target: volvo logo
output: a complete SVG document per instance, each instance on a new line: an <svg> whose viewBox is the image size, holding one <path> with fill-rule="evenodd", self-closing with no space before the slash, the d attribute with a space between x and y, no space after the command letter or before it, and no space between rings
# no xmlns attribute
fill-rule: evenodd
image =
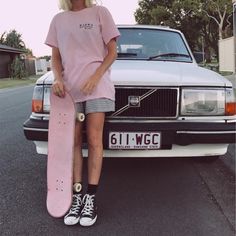
<svg viewBox="0 0 236 236"><path fill-rule="evenodd" d="M128 96L128 104L132 107L140 107L140 96Z"/></svg>
<svg viewBox="0 0 236 236"><path fill-rule="evenodd" d="M148 91L140 96L134 95L128 96L128 100L127 104L119 109L110 116L115 117L121 114L127 110L132 107L140 107L141 105L141 101L145 99L157 91L157 88L155 88L148 90Z"/></svg>

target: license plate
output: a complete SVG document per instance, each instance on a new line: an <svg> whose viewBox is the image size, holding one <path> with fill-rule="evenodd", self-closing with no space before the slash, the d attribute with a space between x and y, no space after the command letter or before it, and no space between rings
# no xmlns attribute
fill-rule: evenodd
<svg viewBox="0 0 236 236"><path fill-rule="evenodd" d="M110 132L109 135L109 148L112 149L160 149L161 141L161 133L159 132Z"/></svg>

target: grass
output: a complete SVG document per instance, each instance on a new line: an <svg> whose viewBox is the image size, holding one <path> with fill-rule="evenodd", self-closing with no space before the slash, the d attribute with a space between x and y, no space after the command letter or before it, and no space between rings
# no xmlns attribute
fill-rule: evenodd
<svg viewBox="0 0 236 236"><path fill-rule="evenodd" d="M24 86L32 84L34 84L36 81L40 76L38 76L34 75L36 76L31 76L26 78L18 79L6 78L0 79L0 89L6 88L10 88L15 87Z"/></svg>

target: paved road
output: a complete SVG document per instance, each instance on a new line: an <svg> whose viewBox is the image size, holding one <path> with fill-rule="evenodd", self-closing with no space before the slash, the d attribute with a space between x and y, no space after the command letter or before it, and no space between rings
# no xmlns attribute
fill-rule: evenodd
<svg viewBox="0 0 236 236"><path fill-rule="evenodd" d="M48 215L45 205L46 197L46 157L37 155L33 144L25 139L22 130L22 123L28 116L30 112L30 102L32 94L32 87L5 90L0 90L0 184L1 188L0 201L0 236L27 235L31 236L43 235L47 236L62 235L77 235L130 236L134 235L183 236L235 236L234 213L235 173L225 165L224 159L232 159L234 146L231 146L231 153L227 155L213 164L203 164L191 159L178 158L172 159L105 159L100 188L98 194L99 216L97 223L91 228L83 228L79 226L69 227L63 225L62 219L54 219Z"/></svg>

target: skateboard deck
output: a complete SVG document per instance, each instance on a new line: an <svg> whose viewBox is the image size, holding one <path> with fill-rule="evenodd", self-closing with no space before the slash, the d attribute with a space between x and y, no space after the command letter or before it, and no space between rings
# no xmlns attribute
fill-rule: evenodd
<svg viewBox="0 0 236 236"><path fill-rule="evenodd" d="M63 99L57 96L51 91L50 100L51 107L50 110L49 130L48 139L48 150L47 173L47 186L48 190L47 195L47 208L50 215L54 217L61 217L65 215L71 206L72 202L72 198L73 170L74 148L74 137L76 116L76 112L75 105L72 98L68 92Z"/></svg>

